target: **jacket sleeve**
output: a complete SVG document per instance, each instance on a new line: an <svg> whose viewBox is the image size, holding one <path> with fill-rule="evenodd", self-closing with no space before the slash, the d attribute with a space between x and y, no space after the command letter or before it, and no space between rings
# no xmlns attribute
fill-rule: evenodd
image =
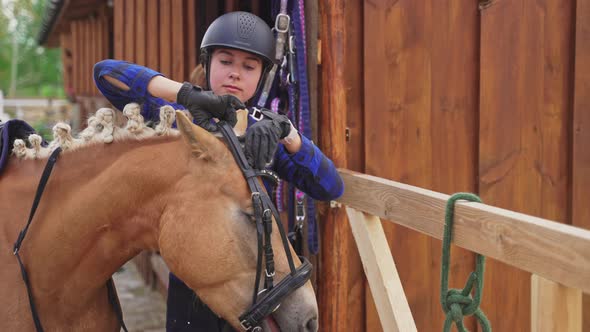
<svg viewBox="0 0 590 332"><path fill-rule="evenodd" d="M184 107L178 104L169 102L163 99L152 96L147 90L148 84L153 77L158 76L163 76L161 73L145 67L127 62L118 60L107 59L99 62L94 65L93 74L95 84L102 94L118 109L122 111L125 105L132 102L140 104L142 108L142 114L146 120L159 121L159 108L165 105L170 105L177 109L184 109ZM105 79L105 75L113 77L131 88L127 91L118 88Z"/></svg>
<svg viewBox="0 0 590 332"><path fill-rule="evenodd" d="M302 145L300 151L291 155L281 143L275 155L275 161L273 164L273 169L282 178L291 183L314 199L325 201L336 199L341 196L344 190L344 184L332 161L325 156L309 139L301 134Z"/></svg>

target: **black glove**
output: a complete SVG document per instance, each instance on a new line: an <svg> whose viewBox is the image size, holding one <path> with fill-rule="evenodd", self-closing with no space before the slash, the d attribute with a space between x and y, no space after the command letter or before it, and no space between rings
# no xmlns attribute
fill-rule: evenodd
<svg viewBox="0 0 590 332"><path fill-rule="evenodd" d="M237 118L235 110L247 108L239 99L232 95L227 95L219 96L210 91L206 91L185 81L182 86L177 95L177 102L187 108L192 115L196 124L210 131L217 131L217 125L211 122L211 118L215 118L226 121L233 127L237 122Z"/></svg>
<svg viewBox="0 0 590 332"><path fill-rule="evenodd" d="M252 167L256 169L264 169L267 163L271 162L277 148L280 139L285 138L290 132L291 128L291 124L288 118L284 115L276 114L268 110L261 111L266 117L252 125L247 131L245 135L245 155L247 160Z"/></svg>

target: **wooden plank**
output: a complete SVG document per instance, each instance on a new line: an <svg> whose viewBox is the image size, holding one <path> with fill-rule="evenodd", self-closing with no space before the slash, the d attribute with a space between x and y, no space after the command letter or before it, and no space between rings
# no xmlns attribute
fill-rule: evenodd
<svg viewBox="0 0 590 332"><path fill-rule="evenodd" d="M186 38L185 45L185 61L186 65L184 74L183 75L183 80L186 80L190 75L197 65L197 61L199 53L200 53L197 45L196 44L197 20L196 5L195 1L190 0L186 0L186 9L184 15Z"/></svg>
<svg viewBox="0 0 590 332"><path fill-rule="evenodd" d="M146 33L147 29L146 25L147 13L147 7L146 0L136 0L135 7L136 11L135 20L136 33L135 34L135 62L140 65L145 66L147 65L146 58L146 52L147 54L146 45Z"/></svg>
<svg viewBox="0 0 590 332"><path fill-rule="evenodd" d="M158 16L159 8L159 0L151 0L147 2L147 36L149 36L146 41L147 55L147 66L152 69L157 70L159 69L159 27L159 14Z"/></svg>
<svg viewBox="0 0 590 332"><path fill-rule="evenodd" d="M315 0L305 0L305 21L308 71L309 103L311 116L312 136L313 141L318 141L318 96L319 98L318 89L318 75L319 71L318 60L319 26L320 21L319 16L318 2ZM362 38L361 30L362 32L362 13L360 9L361 0L350 1L351 10L346 12L349 18L355 18L348 23L353 31L359 31L354 34L360 39ZM362 58L359 56L360 63L356 63L357 67L348 67L347 73L356 73L360 78L362 69ZM356 90L351 89L348 95L356 95L362 101L362 89ZM354 114L358 114L362 112L362 105L359 105L357 112L351 112ZM353 170L362 171L349 163L348 167ZM352 82L357 82L360 84L359 80L353 78ZM362 135L360 135L358 141L362 140ZM355 52L352 56L359 53ZM347 118L347 126L349 122ZM348 161L351 162L351 157Z"/></svg>
<svg viewBox="0 0 590 332"><path fill-rule="evenodd" d="M379 218L372 215L367 215L357 210L350 208L346 208L350 224L363 264L364 268L377 308L383 329L387 331L417 331L396 267Z"/></svg>
<svg viewBox="0 0 590 332"><path fill-rule="evenodd" d="M169 1L162 1L158 4L160 5L159 18L159 25L158 27L160 31L159 40L159 46L158 44L160 55L159 61L160 63L160 67L159 71L165 76L170 77L172 73L171 46L172 48L171 40L172 36L171 35L171 9Z"/></svg>
<svg viewBox="0 0 590 332"><path fill-rule="evenodd" d="M113 36L114 40L113 44L114 50L114 55L115 59L123 60L125 56L124 50L125 38L124 28L125 22L125 0L113 0Z"/></svg>
<svg viewBox="0 0 590 332"><path fill-rule="evenodd" d="M83 96L89 96L90 86L89 77L89 66L91 53L91 49L90 44L91 44L90 35L91 30L90 27L90 23L88 19L86 19L81 21L82 31L82 43L83 47L82 58L82 78Z"/></svg>
<svg viewBox="0 0 590 332"><path fill-rule="evenodd" d="M210 2L210 1L205 3L205 11L206 21L204 25L203 33L203 35L209 25L218 17L218 13L221 7L219 3L215 1L216 2Z"/></svg>
<svg viewBox="0 0 590 332"><path fill-rule="evenodd" d="M453 243L458 246L490 257L519 268L539 275L567 286L578 288L590 294L590 231L568 225L480 203L458 203L455 210L455 218L453 236ZM347 170L339 170L347 189L338 202L414 230L434 238L441 239L443 234L445 206L449 196L444 194L376 177Z"/></svg>
<svg viewBox="0 0 590 332"><path fill-rule="evenodd" d="M590 229L590 209L588 205L588 197L590 197L590 150L587 145L590 140L590 1L576 1L575 56L573 110L573 116L572 180L572 222L574 226ZM584 294L583 299L583 331L590 331L590 295Z"/></svg>
<svg viewBox="0 0 590 332"><path fill-rule="evenodd" d="M225 0L225 12L230 12L238 10L238 4L236 0Z"/></svg>
<svg viewBox="0 0 590 332"><path fill-rule="evenodd" d="M260 0L251 0L251 12L256 15L260 17L264 17L269 13L261 13L261 11Z"/></svg>
<svg viewBox="0 0 590 332"><path fill-rule="evenodd" d="M63 88L66 94L70 94L70 88L72 85L72 56L71 58L72 50L72 35L71 30L60 34L60 44L59 46L62 50L61 54L61 58L63 67Z"/></svg>
<svg viewBox="0 0 590 332"><path fill-rule="evenodd" d="M101 38L101 17L91 17L90 22L91 20L91 35L92 33L91 50L92 56L90 60L91 67L90 68L91 90L92 97L96 95L96 91L93 79L93 72L92 70L95 63L101 60L102 47Z"/></svg>
<svg viewBox="0 0 590 332"><path fill-rule="evenodd" d="M131 62L136 62L135 55L135 22L136 18L135 5L135 0L125 0L125 7L124 28L124 60Z"/></svg>
<svg viewBox="0 0 590 332"><path fill-rule="evenodd" d="M102 23L103 27L102 30L102 38L103 50L102 59L110 58L114 58L114 51L112 39L111 35L112 25L112 20L108 13L106 7L102 12Z"/></svg>
<svg viewBox="0 0 590 332"><path fill-rule="evenodd" d="M79 57L78 52L78 47L80 40L78 34L77 21L72 21L70 25L71 36L71 51L72 71L71 92L75 97L78 93L79 76L78 57Z"/></svg>
<svg viewBox="0 0 590 332"><path fill-rule="evenodd" d="M78 31L77 32L79 40L77 46L78 46L76 59L74 60L77 62L78 70L77 93L78 95L82 96L85 94L84 75L84 62L85 50L84 35L84 31L83 22L78 19L76 27Z"/></svg>
<svg viewBox="0 0 590 332"><path fill-rule="evenodd" d="M555 331L566 332L582 332L582 294L579 290L562 286L557 283L550 281L536 275L532 275L531 282L531 331L536 332L551 332Z"/></svg>
<svg viewBox="0 0 590 332"><path fill-rule="evenodd" d="M182 82L182 81L186 80L185 73L185 57L184 59L186 45L185 42L185 37L184 27L185 21L183 21L184 13L183 0L170 0L171 12L173 18L172 23L172 51L172 72L170 78L176 81Z"/></svg>
<svg viewBox="0 0 590 332"><path fill-rule="evenodd" d="M320 264L321 269L318 282L319 286L320 330L325 331L361 330L364 326L363 317L357 317L349 314L350 303L356 303L349 293L351 285L348 272L352 253L358 252L354 246L351 232L343 208L332 208L328 209L324 208L320 225L322 238ZM321 135L319 145L326 155L338 166L346 167L346 144L344 134L346 123L346 104L345 57L348 53L345 44L346 31L345 27L344 0L339 0L320 3L321 23L321 39L326 51L322 53L323 76L322 83L322 93Z"/></svg>
<svg viewBox="0 0 590 332"><path fill-rule="evenodd" d="M90 17L90 25L91 37L90 41L91 47L91 57L89 57L89 66L88 70L89 74L89 95L93 96L97 95L98 91L95 86L93 78L93 68L94 64L100 60L100 30L99 20L94 17Z"/></svg>
<svg viewBox="0 0 590 332"><path fill-rule="evenodd" d="M85 59L85 70L86 93L89 97L92 95L93 87L92 71L93 59L94 55L93 53L94 49L93 28L93 20L89 18L85 20L86 32L86 37L85 41L87 46L86 51L87 53Z"/></svg>
<svg viewBox="0 0 590 332"><path fill-rule="evenodd" d="M570 154L562 148L571 144L572 93L574 86L574 74L572 70L574 62L575 45L573 37L575 33L575 1L566 1L550 0L545 2L544 25L545 37L543 42L545 49L543 56L544 66L543 109L538 115L540 129L537 134L529 138L529 142L540 141L541 157L537 165L543 178L541 190L541 213L537 216L572 224L569 199L571 184L568 179L572 176L569 162ZM531 292L532 299L539 299L538 303L532 303L531 317L532 331L549 331L550 327L555 326L553 330L581 332L582 320L582 296L579 290L566 287L533 274Z"/></svg>
<svg viewBox="0 0 590 332"><path fill-rule="evenodd" d="M452 1L432 2L402 1L364 2L364 45L361 49L364 53L364 156L366 173L443 192L472 191L476 189L478 80L478 20L477 3L472 1ZM440 290L440 241L386 223L384 227L403 281L412 311L421 315L415 317L418 330L430 331L442 326L444 316L437 298L430 295ZM474 260L471 254L462 250L452 250L452 260L457 263L453 273L465 277L472 269ZM450 287L463 287L464 278L457 278ZM472 331L475 327L473 320L468 318L465 326Z"/></svg>
<svg viewBox="0 0 590 332"><path fill-rule="evenodd" d="M571 92L573 1L549 0L534 3L529 1L496 2L482 12L481 41L481 67L479 177L480 196L489 204L512 210L566 223L568 216L568 148L568 127ZM530 330L530 275L515 268L490 260L486 278L490 286L484 292L483 308L488 308L490 321L496 330ZM511 317L505 317L505 307L513 308Z"/></svg>

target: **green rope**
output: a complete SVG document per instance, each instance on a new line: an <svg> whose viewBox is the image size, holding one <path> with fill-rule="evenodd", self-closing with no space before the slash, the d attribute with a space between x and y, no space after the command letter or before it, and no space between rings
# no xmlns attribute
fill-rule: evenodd
<svg viewBox="0 0 590 332"><path fill-rule="evenodd" d="M456 193L450 197L447 203L445 217L445 223L442 252L441 291L441 299L442 308L446 315L443 332L449 332L454 321L459 332L468 332L463 323L464 316L474 315L481 326L484 332L492 332L491 326L487 318L483 312L479 307L483 290L485 263L485 256L478 254L476 256L476 271L471 273L465 286L462 290L458 289L448 289L450 258L455 201L460 200L467 200L473 202L482 202L479 197L470 193ZM473 299L471 296L471 292L475 284L475 294Z"/></svg>

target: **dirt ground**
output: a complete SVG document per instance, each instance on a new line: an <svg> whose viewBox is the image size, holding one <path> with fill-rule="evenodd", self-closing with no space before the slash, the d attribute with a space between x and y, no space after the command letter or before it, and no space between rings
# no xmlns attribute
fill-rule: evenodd
<svg viewBox="0 0 590 332"><path fill-rule="evenodd" d="M162 295L158 292L145 285L134 264L129 261L122 269L113 276L114 280L122 307L124 320L129 332L165 332L165 324L166 302Z"/></svg>

